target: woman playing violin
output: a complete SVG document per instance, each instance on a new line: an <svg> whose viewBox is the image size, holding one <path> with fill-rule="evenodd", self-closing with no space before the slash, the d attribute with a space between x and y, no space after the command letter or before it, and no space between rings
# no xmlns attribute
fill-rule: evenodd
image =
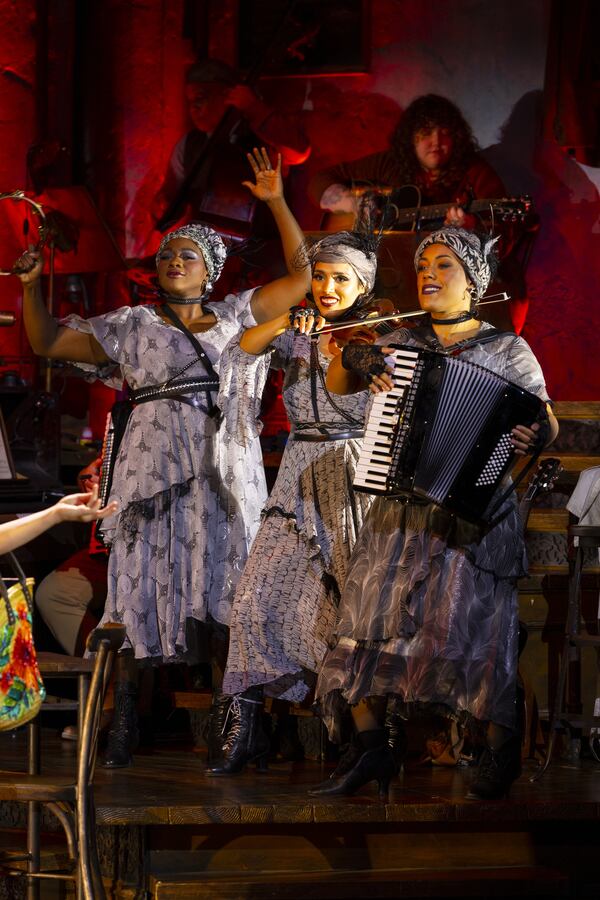
<svg viewBox="0 0 600 900"><path fill-rule="evenodd" d="M364 494L354 496L351 485L359 450L368 391L363 390L351 396L332 399L325 387L326 370L341 351L331 335L323 334L315 340L309 335L327 322L354 315L370 303L376 270L376 242L372 237L342 231L318 241L308 252L312 274L310 307L296 309L291 318L284 313L244 333L240 347L250 355L272 354L271 364L285 371L283 398L292 428L274 487L263 513L263 519L234 599L230 630L230 646L223 691L233 696L231 729L223 748L223 760L209 772L216 775L239 772L248 761L267 756L268 742L259 725L263 691L288 701L302 701L309 692L336 619L337 602L345 578L347 562L371 499ZM365 327L360 339L372 342L373 335Z"/></svg>

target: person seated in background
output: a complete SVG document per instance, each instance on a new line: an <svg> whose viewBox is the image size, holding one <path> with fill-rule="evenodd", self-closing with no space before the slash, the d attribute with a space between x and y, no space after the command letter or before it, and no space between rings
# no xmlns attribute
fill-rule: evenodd
<svg viewBox="0 0 600 900"><path fill-rule="evenodd" d="M310 145L297 113L271 109L251 86L240 83L238 72L218 59L206 59L191 66L186 73L185 91L192 128L177 143L172 152L165 178L158 194L154 212L161 230L183 215L186 206L192 219L214 225L215 213L225 218L246 217L246 208L252 200L240 185L246 178L246 154L261 144L281 156L284 176L288 167L303 163L310 155ZM205 153L210 138L219 127L228 108L234 108L239 115L228 121L209 152ZM192 179L181 197L187 177Z"/></svg>
<svg viewBox="0 0 600 900"><path fill-rule="evenodd" d="M410 191L402 192L400 203L403 208L437 204L452 204L445 217L445 224L470 229L476 228L477 220L467 209L470 200L480 198L500 198L505 196L505 188L500 178L480 154L477 142L468 123L456 105L446 98L433 94L427 94L412 101L402 115L393 133L389 149L349 162L344 162L322 171L313 178L310 187L313 198L324 211L357 215L357 198L354 188L362 186L374 189L397 189L410 186Z"/></svg>
<svg viewBox="0 0 600 900"><path fill-rule="evenodd" d="M78 551L63 562L40 582L35 594L36 607L54 637L68 655L83 655L87 636L101 618L107 591L107 572L108 552L92 533L89 547ZM88 493L99 485L101 457L79 472L78 483L81 491Z"/></svg>

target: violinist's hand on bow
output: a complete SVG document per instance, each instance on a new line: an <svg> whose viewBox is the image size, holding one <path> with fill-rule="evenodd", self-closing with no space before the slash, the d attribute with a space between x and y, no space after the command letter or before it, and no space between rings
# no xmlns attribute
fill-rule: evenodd
<svg viewBox="0 0 600 900"><path fill-rule="evenodd" d="M289 315L290 326L296 333L308 335L319 331L327 324L327 320L313 309L306 307L297 306L291 308Z"/></svg>
<svg viewBox="0 0 600 900"><path fill-rule="evenodd" d="M21 255L15 263L12 270L14 274L18 276L23 285L35 284L40 278L42 273L44 261L41 252L31 249Z"/></svg>
<svg viewBox="0 0 600 900"><path fill-rule="evenodd" d="M259 149L254 147L253 152L246 155L255 176L255 183L248 181L242 182L258 200L268 203L279 200L283 197L283 183L281 173L281 154L277 154L277 165L273 169L267 150L263 147Z"/></svg>

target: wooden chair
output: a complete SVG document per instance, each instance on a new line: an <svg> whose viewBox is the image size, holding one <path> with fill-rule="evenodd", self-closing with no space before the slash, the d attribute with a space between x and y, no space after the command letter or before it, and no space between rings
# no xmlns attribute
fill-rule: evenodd
<svg viewBox="0 0 600 900"><path fill-rule="evenodd" d="M600 717L595 713L588 716L570 713L567 708L566 691L570 667L573 661L578 659L582 647L591 647L596 650L597 674L597 686L600 681L600 611L598 617L597 634L585 634L582 619L582 580L585 562L585 550L593 551L595 556L600 549L600 526L573 525L569 527L569 536L578 540L573 568L569 578L569 591L567 617L563 650L561 655L558 681L554 706L551 716L544 762L530 780L535 782L547 771L552 758L558 730L564 728L569 730L589 728L596 729L600 728Z"/></svg>
<svg viewBox="0 0 600 900"><path fill-rule="evenodd" d="M28 897L37 896L38 878L67 879L76 881L78 900L104 900L105 896L97 854L95 834L95 811L92 788L92 782L96 759L100 716L114 658L125 637L125 626L108 624L90 633L86 648L96 654L85 706L78 750L76 778L48 773L35 775L6 772L0 773L0 800L24 802L29 805L29 816L37 803L45 804L62 824L67 841L69 856L74 865L74 872L66 874L39 870L39 830L35 841L29 841L29 853L0 853L0 867L6 874L28 878ZM13 867L15 862L28 861L27 873Z"/></svg>

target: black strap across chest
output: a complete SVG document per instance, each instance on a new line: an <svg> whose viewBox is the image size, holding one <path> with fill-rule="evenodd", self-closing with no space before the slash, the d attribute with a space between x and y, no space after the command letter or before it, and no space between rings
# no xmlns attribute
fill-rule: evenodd
<svg viewBox="0 0 600 900"><path fill-rule="evenodd" d="M169 307L167 303L163 303L160 308L164 314L169 320L189 341L206 370L207 374L217 386L206 390L206 396L209 416L217 418L221 413L212 399L211 394L211 390L218 390L218 384L219 378L211 362L202 346L195 335L181 320L173 310Z"/></svg>

